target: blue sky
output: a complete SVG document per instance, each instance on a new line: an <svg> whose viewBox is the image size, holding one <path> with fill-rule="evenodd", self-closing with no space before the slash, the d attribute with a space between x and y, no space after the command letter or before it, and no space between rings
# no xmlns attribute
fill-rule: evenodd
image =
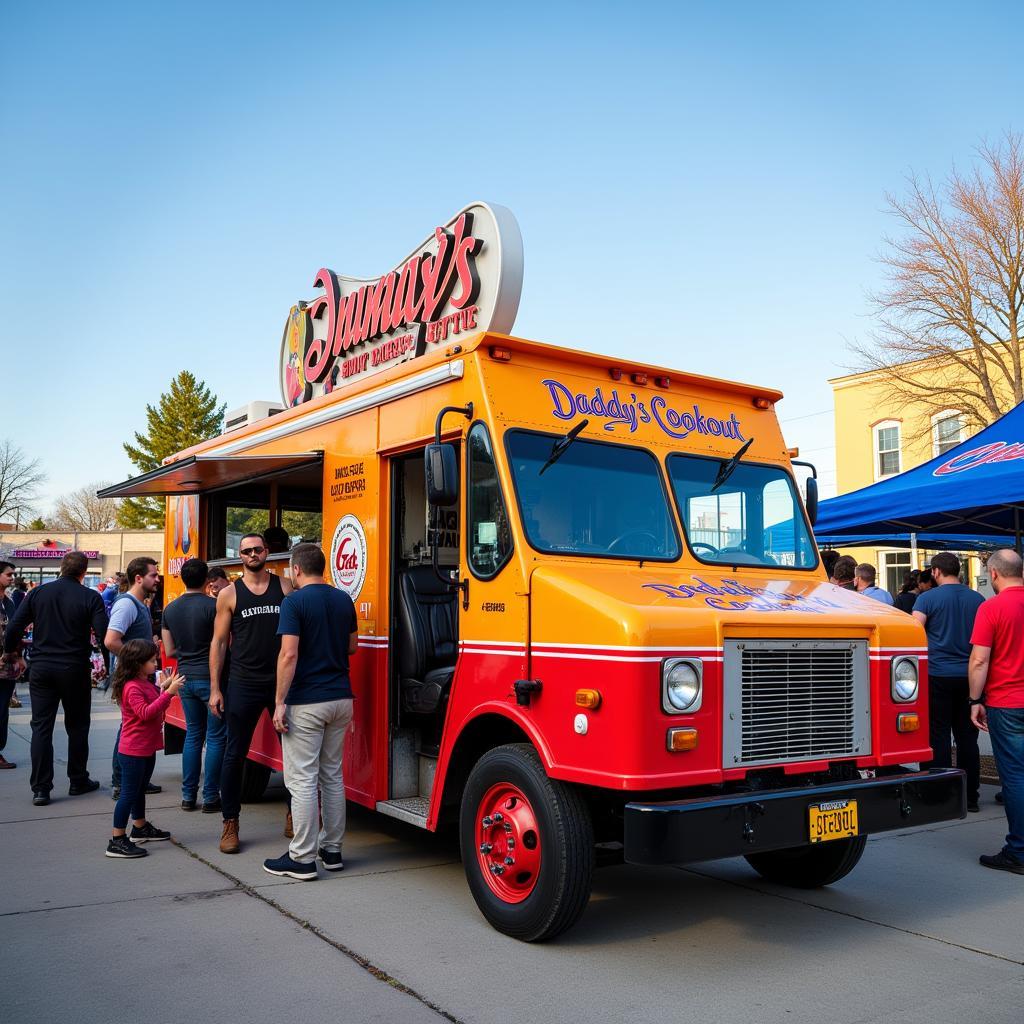
<svg viewBox="0 0 1024 1024"><path fill-rule="evenodd" d="M952 165L967 166L979 141L1020 125L1019 6L1013 3L783 4L752 3L435 5L118 4L32 5L11 0L0 11L0 359L9 400L0 431L45 464L45 501L92 480L121 479L133 472L119 443L144 425L144 409L182 368L194 369L231 408L253 398L278 398L277 353L287 308L307 296L318 266L361 277L377 276L459 208L478 198L506 205L516 214L523 234L526 270L516 334L782 388L786 439L821 464L825 494L833 477L830 378L850 363L844 344L872 329L866 293L881 282L876 256L893 222L885 211L885 191L900 191L910 168L942 178Z"/></svg>

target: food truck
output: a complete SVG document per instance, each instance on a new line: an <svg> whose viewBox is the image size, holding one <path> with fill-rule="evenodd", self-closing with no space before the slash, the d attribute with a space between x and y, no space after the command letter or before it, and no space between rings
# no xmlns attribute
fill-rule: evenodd
<svg viewBox="0 0 1024 1024"><path fill-rule="evenodd" d="M351 664L356 710L345 752L344 776L348 799L426 830L458 827L467 882L484 917L500 931L530 942L551 938L574 923L587 905L596 861L619 858L634 864L681 864L742 855L763 878L803 888L834 883L856 866L870 834L964 817L963 773L918 767L928 760L926 638L913 617L828 583L811 532L817 494L812 477L803 496L774 410L781 392L642 363L640 339L626 339L617 358L512 336L522 277L522 245L514 217L501 207L476 202L458 213L381 278L353 279L322 268L314 277L316 295L289 310L279 358L284 411L220 435L105 493L166 496L167 597L180 593L179 566L196 555L239 574L238 543L243 532L282 525L290 538L321 543L334 585L352 595L360 636ZM248 756L247 796L257 798L281 762L279 740L265 716ZM289 555L281 551L268 565L287 573Z"/></svg>

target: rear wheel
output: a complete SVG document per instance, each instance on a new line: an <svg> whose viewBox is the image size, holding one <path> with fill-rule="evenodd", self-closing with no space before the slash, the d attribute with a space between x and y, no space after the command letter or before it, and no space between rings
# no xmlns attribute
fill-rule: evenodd
<svg viewBox="0 0 1024 1024"><path fill-rule="evenodd" d="M265 793L271 774L271 768L246 758L243 765L241 789L241 801L246 802L255 802L260 800Z"/></svg>
<svg viewBox="0 0 1024 1024"><path fill-rule="evenodd" d="M528 744L510 744L490 750L474 765L463 794L460 819L462 857L469 887L484 917L499 931L524 941L541 941L552 938L576 922L589 901L594 863L594 836L588 808L574 788L548 778L534 749Z"/></svg>
<svg viewBox="0 0 1024 1024"><path fill-rule="evenodd" d="M744 858L762 877L769 881L797 888L816 888L832 884L845 876L857 865L867 844L865 835L825 843L748 855Z"/></svg>

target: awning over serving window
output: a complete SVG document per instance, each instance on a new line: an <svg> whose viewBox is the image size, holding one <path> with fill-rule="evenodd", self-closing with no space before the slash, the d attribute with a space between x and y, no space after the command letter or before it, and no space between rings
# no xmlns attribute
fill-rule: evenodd
<svg viewBox="0 0 1024 1024"><path fill-rule="evenodd" d="M235 485L284 472L319 465L322 461L322 452L305 452L296 454L223 456L201 454L190 456L143 475L103 489L96 494L100 498L147 497L200 493Z"/></svg>

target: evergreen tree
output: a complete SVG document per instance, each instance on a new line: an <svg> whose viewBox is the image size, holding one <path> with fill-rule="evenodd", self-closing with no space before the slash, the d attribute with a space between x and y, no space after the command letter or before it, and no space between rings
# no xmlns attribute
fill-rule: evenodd
<svg viewBox="0 0 1024 1024"><path fill-rule="evenodd" d="M169 391L162 393L156 406L146 405L147 429L146 434L134 433L134 444L124 443L124 448L134 466L143 474L159 468L168 456L215 436L221 431L225 405L218 405L216 397L205 384L188 371L182 371L172 380ZM119 510L117 523L125 528L163 527L167 505L164 499L125 499Z"/></svg>

